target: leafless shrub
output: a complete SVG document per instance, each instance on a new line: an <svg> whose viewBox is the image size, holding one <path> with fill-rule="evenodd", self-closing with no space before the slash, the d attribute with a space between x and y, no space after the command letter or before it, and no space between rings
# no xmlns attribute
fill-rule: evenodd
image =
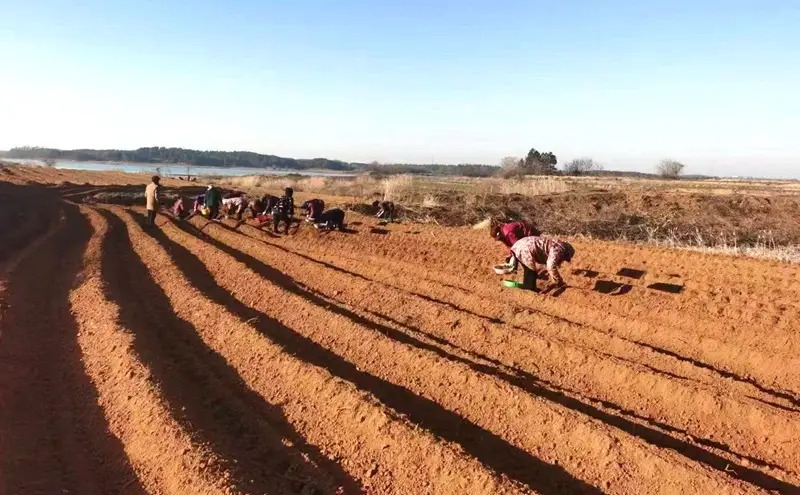
<svg viewBox="0 0 800 495"><path fill-rule="evenodd" d="M572 160L564 165L564 173L568 175L577 176L585 175L591 172L604 170L600 164L595 162L593 159L584 157L585 158L577 158Z"/></svg>
<svg viewBox="0 0 800 495"><path fill-rule="evenodd" d="M657 165L656 169L658 174L662 177L666 179L678 179L685 169L685 165L675 160L669 159L664 159Z"/></svg>

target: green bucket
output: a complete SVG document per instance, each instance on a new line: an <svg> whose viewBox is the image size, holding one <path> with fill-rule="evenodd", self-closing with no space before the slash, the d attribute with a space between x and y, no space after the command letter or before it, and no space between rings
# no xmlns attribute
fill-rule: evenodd
<svg viewBox="0 0 800 495"><path fill-rule="evenodd" d="M511 280L503 280L503 284L505 287L512 288L520 288L524 285L522 283Z"/></svg>

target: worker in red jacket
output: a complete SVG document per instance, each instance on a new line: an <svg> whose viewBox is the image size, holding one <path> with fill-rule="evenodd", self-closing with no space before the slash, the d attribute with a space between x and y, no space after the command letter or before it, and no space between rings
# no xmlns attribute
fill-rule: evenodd
<svg viewBox="0 0 800 495"><path fill-rule="evenodd" d="M519 240L527 237L540 235L540 231L526 221L518 221L502 223L494 218L490 224L490 234L492 238L502 243L509 248L509 256L506 261L507 264L516 267L516 259L511 253L510 248Z"/></svg>
<svg viewBox="0 0 800 495"><path fill-rule="evenodd" d="M307 216L306 220L310 222L315 222L319 217L323 213L325 205L324 201L320 199L312 199L302 203L300 207L304 212L305 210Z"/></svg>

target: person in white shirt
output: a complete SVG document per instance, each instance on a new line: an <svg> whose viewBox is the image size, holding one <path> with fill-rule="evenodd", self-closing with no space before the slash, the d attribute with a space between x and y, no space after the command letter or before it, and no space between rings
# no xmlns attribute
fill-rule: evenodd
<svg viewBox="0 0 800 495"><path fill-rule="evenodd" d="M154 226L157 211L159 207L159 188L160 176L153 176L151 179L151 183L146 186L145 194L147 213L147 226Z"/></svg>

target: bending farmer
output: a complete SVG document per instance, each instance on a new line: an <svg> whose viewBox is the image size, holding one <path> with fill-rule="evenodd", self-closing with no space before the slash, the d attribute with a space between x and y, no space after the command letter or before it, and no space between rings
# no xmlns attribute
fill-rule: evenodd
<svg viewBox="0 0 800 495"><path fill-rule="evenodd" d="M392 222L394 222L396 209L394 203L390 201L385 201L381 202L376 200L372 203L372 207L378 209L375 217Z"/></svg>
<svg viewBox="0 0 800 495"><path fill-rule="evenodd" d="M329 230L337 230L344 231L344 225L345 211L334 207L334 209L328 210L320 214L317 218L314 224L315 228Z"/></svg>
<svg viewBox="0 0 800 495"><path fill-rule="evenodd" d="M570 262L575 254L575 250L568 242L545 236L531 236L519 240L512 246L511 251L516 261L523 266L523 289L536 291L536 281L537 275L536 264L546 265L551 284L562 288L565 284L559 272L559 268L563 262Z"/></svg>
<svg viewBox="0 0 800 495"><path fill-rule="evenodd" d="M300 207L304 212L305 210L307 216L306 220L310 222L315 222L318 218L323 212L325 204L323 200L317 199L312 199L302 203Z"/></svg>

